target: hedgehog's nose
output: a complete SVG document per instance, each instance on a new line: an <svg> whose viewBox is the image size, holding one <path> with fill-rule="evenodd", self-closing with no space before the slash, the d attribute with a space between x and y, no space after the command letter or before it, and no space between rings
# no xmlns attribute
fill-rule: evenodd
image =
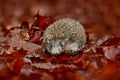
<svg viewBox="0 0 120 80"><path fill-rule="evenodd" d="M51 53L54 55L57 55L61 53L62 52L62 48L59 46L57 46L51 49Z"/></svg>

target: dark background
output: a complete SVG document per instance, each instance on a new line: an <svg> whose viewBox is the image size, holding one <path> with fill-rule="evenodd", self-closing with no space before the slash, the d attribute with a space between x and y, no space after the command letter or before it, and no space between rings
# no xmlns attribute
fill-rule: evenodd
<svg viewBox="0 0 120 80"><path fill-rule="evenodd" d="M88 33L92 33L91 36L95 36L96 38L100 38L106 36L112 35L113 36L119 36L120 34L120 0L0 0L0 26L8 29L15 26L19 26L21 22L21 21L26 20L30 23L33 19L33 17L37 12L39 10L40 15L44 15L49 16L53 19L56 20L63 17L69 17L78 20L83 24L86 29L86 30Z"/></svg>

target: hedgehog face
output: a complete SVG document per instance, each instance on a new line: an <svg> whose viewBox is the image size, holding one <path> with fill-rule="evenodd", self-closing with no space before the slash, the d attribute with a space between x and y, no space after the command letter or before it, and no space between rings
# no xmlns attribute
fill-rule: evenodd
<svg viewBox="0 0 120 80"><path fill-rule="evenodd" d="M46 46L45 44L47 51L48 49L48 53L49 52L53 55L57 55L61 53L62 51L63 53L63 44L64 44L62 39L54 39L47 41Z"/></svg>
<svg viewBox="0 0 120 80"><path fill-rule="evenodd" d="M75 52L79 50L79 44L71 39L70 37L66 37L62 38L57 38L47 41L46 46L45 44L47 51L48 49L48 53L49 52L53 55L57 55L64 51L67 52Z"/></svg>

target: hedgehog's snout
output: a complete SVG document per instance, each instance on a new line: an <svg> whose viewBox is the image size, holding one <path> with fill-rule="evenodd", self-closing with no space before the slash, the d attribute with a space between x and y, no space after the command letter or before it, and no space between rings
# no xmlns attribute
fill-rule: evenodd
<svg viewBox="0 0 120 80"><path fill-rule="evenodd" d="M61 40L57 39L53 39L53 40L48 41L45 46L46 46L47 51L51 53L53 55L57 55L64 51L63 49L63 45Z"/></svg>

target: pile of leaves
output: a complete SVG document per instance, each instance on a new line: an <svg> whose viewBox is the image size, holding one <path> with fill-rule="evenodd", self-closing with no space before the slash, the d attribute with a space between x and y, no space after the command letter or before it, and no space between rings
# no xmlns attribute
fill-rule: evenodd
<svg viewBox="0 0 120 80"><path fill-rule="evenodd" d="M61 55L55 56L50 55L45 49L42 43L43 36L42 38L42 36L45 30L48 26L54 22L53 20L46 16L42 16L37 13L34 18L33 23L30 23L26 21L22 21L21 26L11 28L10 30L1 29L0 42L0 80L49 80L97 80L120 80L120 37L112 37L114 36L104 37L100 39L96 40L95 40L91 38L92 33L87 33L88 39L88 40L84 48L79 51L78 51L76 55L69 55L65 53L61 53Z"/></svg>

